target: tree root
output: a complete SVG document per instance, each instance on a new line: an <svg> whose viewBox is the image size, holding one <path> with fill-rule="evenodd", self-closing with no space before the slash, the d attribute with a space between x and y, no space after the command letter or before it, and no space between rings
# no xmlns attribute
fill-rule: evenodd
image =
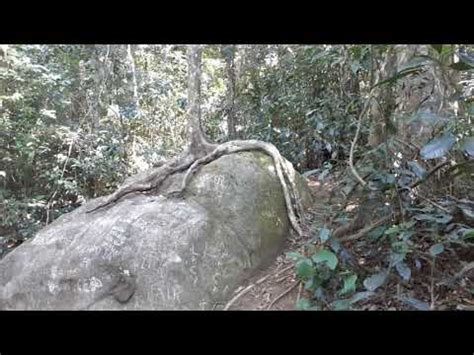
<svg viewBox="0 0 474 355"><path fill-rule="evenodd" d="M245 141L230 141L217 146L215 150L201 158L196 160L189 168L184 177L182 183L180 190L171 192L172 195L178 195L182 194L189 183L191 177L200 165L207 164L216 159L224 155L247 151L261 151L270 156L273 160L276 172L283 190L288 216L292 227L297 232L299 236L304 236L297 219L296 214L303 218L304 213L301 201L296 187L294 174L287 164L289 164L280 154L276 147L269 143L255 140L247 140Z"/></svg>
<svg viewBox="0 0 474 355"><path fill-rule="evenodd" d="M224 155L247 151L261 151L268 155L272 158L278 178L282 187L289 220L292 227L300 237L304 235L296 216L297 214L302 221L304 217L304 211L295 180L294 171L289 165L290 163L285 160L274 145L262 141L254 140L247 140L243 141L237 140L228 142L218 145L209 145L208 150L213 149L211 152L207 151L196 153L188 152L171 162L156 169L144 178L126 185L115 192L106 201L86 212L89 213L117 202L121 198L131 193L138 192L144 192L159 188L163 181L169 176L182 171L187 170L182 182L180 189L170 192L167 196L177 196L182 195L189 183L193 174L197 171L200 166L207 164L215 160Z"/></svg>
<svg viewBox="0 0 474 355"><path fill-rule="evenodd" d="M180 159L176 159L167 164L153 170L144 178L140 180L131 182L120 188L111 195L103 202L97 206L91 209L86 211L86 213L90 213L108 206L116 202L123 197L129 194L137 192L146 192L158 188L167 177L175 173L180 172L185 170L193 163L192 156L185 156Z"/></svg>
<svg viewBox="0 0 474 355"><path fill-rule="evenodd" d="M288 294L302 282L298 280L299 281L294 282L291 286L284 291L273 300L267 308L267 310L270 310L276 302L277 302L281 299Z"/></svg>

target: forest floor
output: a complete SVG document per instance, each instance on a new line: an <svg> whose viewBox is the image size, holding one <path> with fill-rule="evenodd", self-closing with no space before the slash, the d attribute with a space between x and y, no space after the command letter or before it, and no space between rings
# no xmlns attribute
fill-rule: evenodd
<svg viewBox="0 0 474 355"><path fill-rule="evenodd" d="M395 276L390 277L388 282L371 298L358 303L354 309L363 310L414 310L418 309L451 310L474 310L474 303L472 295L474 290L474 266L471 249L469 255L460 260L457 256L445 257L438 260L435 271L431 269L430 264L422 260L421 265L418 269L413 268L412 279L409 283L402 282ZM285 257L287 253L297 251L302 252L306 241L293 235L286 240L282 251L268 267L258 271L238 288L227 303L227 310L295 310L296 303L302 297L306 297L303 285L296 277L294 262ZM312 228L321 228L329 221L334 212L340 209L342 201L336 198L330 198L330 192L334 184L333 180L324 183L310 179L308 184L314 199L313 205L309 212ZM358 263L358 269L370 273L380 270L383 265L380 256L386 252L383 245L375 245L363 240L350 242L345 245ZM214 308L221 310L224 306ZM401 301L408 298L409 302Z"/></svg>

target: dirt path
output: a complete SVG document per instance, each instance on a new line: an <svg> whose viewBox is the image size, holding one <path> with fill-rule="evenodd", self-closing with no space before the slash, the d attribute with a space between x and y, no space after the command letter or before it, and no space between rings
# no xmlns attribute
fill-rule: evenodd
<svg viewBox="0 0 474 355"><path fill-rule="evenodd" d="M242 293L228 309L231 310L294 310L296 303L303 293L302 285L298 283L294 271L294 263L286 258L286 254L291 251L298 251L306 241L294 236L288 238L282 251L278 257L266 268L258 272L252 277L247 280L235 291L232 297L235 297ZM308 185L310 188L314 198L314 204L308 213L313 227L321 227L330 213L331 206L327 203L329 199L329 185L310 180ZM223 309L223 306L215 309Z"/></svg>

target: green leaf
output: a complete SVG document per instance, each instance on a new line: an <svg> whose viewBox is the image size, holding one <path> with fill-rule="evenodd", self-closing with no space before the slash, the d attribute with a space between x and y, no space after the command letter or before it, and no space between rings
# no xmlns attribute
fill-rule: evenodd
<svg viewBox="0 0 474 355"><path fill-rule="evenodd" d="M406 297L405 298L401 298L401 301L406 304L413 307L418 310L422 310L425 311L430 310L430 308L429 304L420 300L414 298Z"/></svg>
<svg viewBox="0 0 474 355"><path fill-rule="evenodd" d="M414 161L411 161L406 164L410 167L410 168L415 174L418 178L423 178L426 176L427 172L418 162Z"/></svg>
<svg viewBox="0 0 474 355"><path fill-rule="evenodd" d="M436 244L431 247L430 247L429 251L432 256L435 257L440 254L444 251L444 247L443 244L439 243L437 244Z"/></svg>
<svg viewBox="0 0 474 355"><path fill-rule="evenodd" d="M376 228L375 229L368 233L368 237L373 240L376 240L380 238L384 233L387 229L387 227L385 226L381 226Z"/></svg>
<svg viewBox="0 0 474 355"><path fill-rule="evenodd" d="M301 253L297 252L289 252L286 254L287 258L288 258L293 261L297 261L303 259L304 257Z"/></svg>
<svg viewBox="0 0 474 355"><path fill-rule="evenodd" d="M326 298L324 290L322 287L319 287L314 290L314 298L320 301L325 302L326 300Z"/></svg>
<svg viewBox="0 0 474 355"><path fill-rule="evenodd" d="M336 270L335 269L338 263L338 260L336 255L330 251L326 250L320 250L320 251L316 253L312 256L312 260L316 263L326 262L327 266L332 270Z"/></svg>
<svg viewBox="0 0 474 355"><path fill-rule="evenodd" d="M474 229L469 229L465 231L464 232L462 236L463 239L469 239L474 238Z"/></svg>
<svg viewBox="0 0 474 355"><path fill-rule="evenodd" d="M348 300L336 300L330 304L331 309L336 311L341 310L346 310L350 309L351 305L351 302Z"/></svg>
<svg viewBox="0 0 474 355"><path fill-rule="evenodd" d="M339 242L335 239L331 239L329 245L330 243L330 248L336 253L337 253L341 250L341 246Z"/></svg>
<svg viewBox="0 0 474 355"><path fill-rule="evenodd" d="M386 271L382 271L369 277L365 279L363 283L365 288L369 291L374 291L378 288L384 284L387 278L388 274Z"/></svg>
<svg viewBox="0 0 474 355"><path fill-rule="evenodd" d="M361 301L371 297L371 296L375 295L375 293L370 291L362 291L364 292L359 292L353 295L350 300L351 304L353 304Z"/></svg>
<svg viewBox="0 0 474 355"><path fill-rule="evenodd" d="M311 307L311 303L308 299L302 298L296 303L296 309L299 310L309 310Z"/></svg>
<svg viewBox="0 0 474 355"><path fill-rule="evenodd" d="M394 225L396 226L393 226L385 230L384 234L389 235L398 234L400 231L400 227L398 225Z"/></svg>
<svg viewBox="0 0 474 355"><path fill-rule="evenodd" d="M395 265L397 271L404 281L409 281L411 277L411 269L409 268L405 262L400 262Z"/></svg>
<svg viewBox="0 0 474 355"><path fill-rule="evenodd" d="M319 235L319 237L322 243L326 242L330 237L330 230L326 228L321 228Z"/></svg>
<svg viewBox="0 0 474 355"><path fill-rule="evenodd" d="M305 258L305 259L298 261L296 265L297 271L296 269L296 274L299 278L303 280L307 280L314 275L315 270L314 269L311 259Z"/></svg>
<svg viewBox="0 0 474 355"><path fill-rule="evenodd" d="M390 263L391 267L395 266L396 265L404 260L406 256L406 253L402 253L392 252L390 255Z"/></svg>
<svg viewBox="0 0 474 355"><path fill-rule="evenodd" d="M344 284L343 288L339 293L341 296L355 292L356 288L356 284L357 278L358 278L356 274L350 274L352 275L348 275L343 278Z"/></svg>
<svg viewBox="0 0 474 355"><path fill-rule="evenodd" d="M462 150L468 155L472 158L474 158L474 137L465 137L462 144Z"/></svg>
<svg viewBox="0 0 474 355"><path fill-rule="evenodd" d="M440 158L446 155L449 151L454 145L456 141L455 137L451 134L447 134L441 137L436 138L431 141L422 148L420 152L421 157L426 160L429 159L433 159Z"/></svg>
<svg viewBox="0 0 474 355"><path fill-rule="evenodd" d="M441 214L417 214L413 216L413 218L419 221L425 221L434 222L442 224L446 224L450 222L453 218L453 216L447 214L443 214L439 213Z"/></svg>
<svg viewBox="0 0 474 355"><path fill-rule="evenodd" d="M314 277L309 278L305 283L304 289L306 290L310 290L313 289L317 286L316 282L315 277Z"/></svg>

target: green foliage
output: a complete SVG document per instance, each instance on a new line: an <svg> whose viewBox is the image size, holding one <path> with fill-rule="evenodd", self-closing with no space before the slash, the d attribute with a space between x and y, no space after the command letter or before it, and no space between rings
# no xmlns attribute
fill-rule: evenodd
<svg viewBox="0 0 474 355"><path fill-rule="evenodd" d="M387 281L388 274L385 270L376 274L372 275L364 280L363 284L365 288L369 291L373 292L374 291L385 283L386 279Z"/></svg>
<svg viewBox="0 0 474 355"><path fill-rule="evenodd" d="M409 297L405 297L401 299L402 302L412 307L417 310L428 311L430 308L429 304L425 302L414 298Z"/></svg>
<svg viewBox="0 0 474 355"><path fill-rule="evenodd" d="M432 256L435 257L440 254L444 251L444 247L443 244L438 243L430 247L429 251Z"/></svg>
<svg viewBox="0 0 474 355"><path fill-rule="evenodd" d="M337 256L335 254L328 250L321 250L312 255L312 260L315 264L324 263L331 270L335 270L337 266L338 262Z"/></svg>
<svg viewBox="0 0 474 355"><path fill-rule="evenodd" d="M319 238L322 243L324 243L330 238L330 234L331 234L330 230L326 228L322 228L320 229Z"/></svg>
<svg viewBox="0 0 474 355"><path fill-rule="evenodd" d="M38 45L19 45L8 47L5 65L0 67L0 191L2 198L0 204L1 226L12 227L15 235L22 240L32 236L40 228L63 214L79 206L86 200L112 192L127 176L150 167L184 148L187 119L185 115L187 91L187 66L185 48L180 46ZM216 102L223 94L221 64L216 63L216 54L205 52L203 83L203 117L211 116L218 106ZM135 64L138 100L134 99L133 74L129 54L129 48ZM10 234L3 233L0 228L0 239L10 238ZM210 120L204 120L211 126L217 124ZM209 128L211 135L217 134Z"/></svg>
<svg viewBox="0 0 474 355"><path fill-rule="evenodd" d="M446 155L454 145L456 141L455 137L451 134L448 134L441 137L435 139L431 141L422 148L420 152L422 159L433 159L440 158Z"/></svg>
<svg viewBox="0 0 474 355"><path fill-rule="evenodd" d="M344 284L343 288L340 290L339 294L342 296L354 293L356 290L356 282L358 278L359 277L355 274L349 272L348 274L343 276L343 280Z"/></svg>
<svg viewBox="0 0 474 355"><path fill-rule="evenodd" d="M312 236L312 243L304 253L289 253L288 257L295 261L297 274L311 298L299 300L298 309L351 309L390 287L384 287L392 278L405 285L415 281L418 256L427 253L437 260L459 248L472 248L474 212L471 205L474 149L474 108L472 71L474 62L469 46L443 45L420 46L360 45L255 45L251 46L206 46L203 51L202 80L202 123L208 135L219 143L228 139L228 75L225 59L234 58L235 93L233 109L237 139L255 138L273 143L300 172L306 171L322 183L337 177L338 188L349 199L353 193L359 201L372 201L375 195L381 203L365 212L374 216L391 215L393 220L368 232L361 242L380 257L378 267L363 271L350 262L351 251L333 237L333 226L327 225ZM92 198L112 192L125 178L179 153L186 145L187 68L186 47L179 45L11 45L0 64L0 253L4 253L5 245L31 237L41 227ZM353 162L357 170L367 183L366 187L357 186L347 163L362 109L369 93L374 95L371 108L361 120L358 141L353 148ZM426 303L410 296L399 300L414 309L427 309ZM349 220L351 215L341 213L334 221ZM433 174L431 169L445 161L450 162ZM388 59L394 52L393 69Z"/></svg>
<svg viewBox="0 0 474 355"><path fill-rule="evenodd" d="M354 92L356 84L355 74L349 75L354 87L342 88L337 77L349 70L351 63L343 61L350 49L334 46L291 46L287 48L272 46L267 47L259 46L246 51L254 50L258 53L255 59L242 69L243 82L254 79L248 86L239 88L238 109L239 122L248 122L243 128L242 137L262 139L276 145L282 153L301 170L319 168L328 157L321 156L321 151L329 147L335 158L340 158L336 152L343 152L349 145L349 140L356 128L350 125L357 112L359 102ZM360 64L357 72L363 72L364 68Z"/></svg>
<svg viewBox="0 0 474 355"><path fill-rule="evenodd" d="M397 271L401 278L405 281L409 281L411 277L411 270L410 268L405 262L401 261L395 264L395 266Z"/></svg>
<svg viewBox="0 0 474 355"><path fill-rule="evenodd" d="M309 310L320 309L324 304L328 304L328 294L326 294L331 285L335 281L339 288L336 292L336 297L341 296L347 296L355 293L356 289L357 275L352 272L339 269L339 258L335 253L325 248L318 248L311 251L307 257L297 252L291 252L287 253L287 257L295 262L296 268L296 275L304 284L304 289L313 294L313 298L309 300L304 298L299 301L296 307L301 310ZM350 309L352 303L348 300L342 299L331 300L330 308L334 310ZM323 227L320 233L326 234ZM327 240L332 241L332 237Z"/></svg>
<svg viewBox="0 0 474 355"><path fill-rule="evenodd" d="M427 76L441 72L444 79L449 76L451 81L443 85L454 92L453 96L443 98L445 110L434 110L429 105L423 106L427 98L420 97L420 102L411 112L399 113L389 111L383 122L384 134L380 144L369 149L364 145L373 131L376 117L369 114L362 121L359 140L354 152L357 170L367 180L369 189L358 190L360 200L364 201L369 195L376 196L383 201L384 207L368 209L378 215L390 214L396 217L396 223L381 225L368 232L360 244L372 250L383 251L376 268L371 272L361 272L354 266L341 261L344 248L331 238L331 229L324 227L313 239L313 243L337 246L333 249L337 254L338 266L325 282L318 282L313 279L320 273L318 263L313 264L314 272L306 272L306 289L313 292L312 304L331 309L349 309L355 306L348 297L340 300L340 296L357 291L356 280L363 280L362 285L369 293L361 296L361 300L378 292L386 292L384 287L395 277L403 284L413 283L414 267L419 270L420 266L419 257L427 252L435 259L447 249L454 253L453 248L470 248L471 234L469 227L474 220L472 205L472 191L466 181L473 178L471 146L472 129L470 112L454 112L447 109L448 104L467 105L468 94L459 95L462 91L456 81L459 76L452 69L467 71L471 70L471 57L452 46L434 46L428 55L416 53L388 77L379 76L380 80L372 86L367 85L370 75L363 76L364 70L370 71L374 62L382 62L387 49L382 46L374 46L364 51L371 60L365 60L365 66L361 65L362 47L355 47L350 50L351 72L359 74L359 83L364 82L367 94L371 90L380 90L378 99L379 109L386 109L383 93L389 90L402 90L412 84L423 88ZM444 198L433 203L430 199L416 197L420 190L422 195L433 196L437 190L454 180L466 185L468 197L465 203ZM410 307L417 309L429 309L426 303L411 297L402 297L400 301ZM405 132L397 130L396 126L422 128L427 133L404 137ZM353 192L353 173L346 169L347 186L342 187L345 194ZM350 121L336 120L354 128L356 113L351 117L349 109L346 114ZM336 143L347 152L347 148L341 140ZM460 62L453 64L452 60L456 54ZM342 289L334 286L342 281L344 285ZM437 166L442 167L436 169L437 175L430 171ZM342 278L341 270L350 276ZM469 76L463 76L466 81L472 82ZM314 251L304 258L313 258ZM325 262L326 273L331 270ZM355 107L360 110L360 100ZM441 165L447 159L450 163ZM439 180L439 187L433 184ZM325 58L321 53L318 59Z"/></svg>

